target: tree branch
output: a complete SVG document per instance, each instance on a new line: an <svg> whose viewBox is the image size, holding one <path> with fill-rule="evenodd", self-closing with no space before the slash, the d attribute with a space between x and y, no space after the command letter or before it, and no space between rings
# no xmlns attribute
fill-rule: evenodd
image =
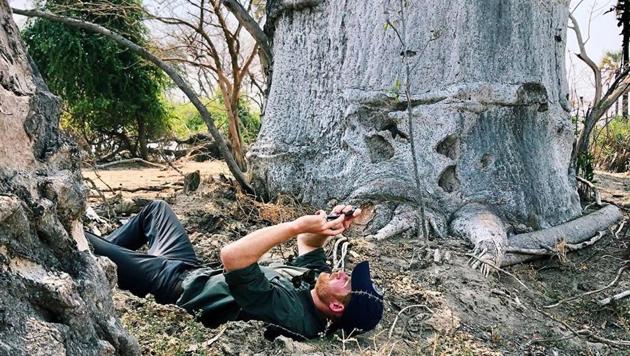
<svg viewBox="0 0 630 356"><path fill-rule="evenodd" d="M235 16L238 21L250 34L259 45L261 49L261 62L266 64L271 63L272 53L269 40L265 33L258 24L241 4L236 0L222 0L223 5Z"/></svg>
<svg viewBox="0 0 630 356"><path fill-rule="evenodd" d="M212 116L187 82L173 68L145 49L141 47L117 33L97 24L84 21L69 17L61 16L46 11L32 10L25 10L12 8L13 13L29 17L38 17L61 23L78 28L101 34L113 40L120 45L125 47L138 54L164 71L186 95L197 109L208 127L210 133L217 143L219 149L227 164L229 169L241 186L246 192L255 194L255 192L238 166L233 156L216 126Z"/></svg>
<svg viewBox="0 0 630 356"><path fill-rule="evenodd" d="M602 87L601 72L599 68L595 62L590 58L586 52L585 43L582 37L581 31L578 23L573 15L569 13L569 17L573 25L572 29L573 29L576 35L576 39L580 50L580 52L577 56L590 67L593 72L594 76L595 86L595 94L592 106L595 107L601 98L602 92Z"/></svg>

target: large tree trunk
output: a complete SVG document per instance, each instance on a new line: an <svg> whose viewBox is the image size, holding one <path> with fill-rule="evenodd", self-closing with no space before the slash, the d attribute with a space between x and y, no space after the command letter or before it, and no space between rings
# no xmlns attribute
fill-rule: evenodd
<svg viewBox="0 0 630 356"><path fill-rule="evenodd" d="M405 80L400 43L394 30L385 26L388 18L401 32L400 1L365 0L315 1L277 1L268 1L268 10L273 9L266 28L273 40L273 69L265 116L258 140L250 151L250 161L258 188L266 185L270 196L283 192L295 194L304 201L320 205L337 201L375 204L376 213L369 230L381 229L396 214L409 222L420 205L420 195L426 198L427 214L437 232L444 233L455 213L474 203L465 213L476 214L478 220L491 221L499 236L511 231L546 228L580 216L581 209L569 163L574 138L570 121L564 59L569 0L508 0L443 1L411 0L406 10L407 33L400 33L408 48L418 54L411 59L411 84L413 129L422 194L416 189L404 96L398 92ZM499 219L484 220L484 214L496 215ZM282 9L283 4L291 4L291 9Z"/></svg>
<svg viewBox="0 0 630 356"><path fill-rule="evenodd" d="M78 247L87 248L79 219L84 209L85 199L79 169L79 152L75 145L59 133L59 101L49 91L34 67L30 65L6 0L0 0L0 289L0 355L106 355L139 353L137 343L122 327L115 314L111 297L111 288L101 266L103 261L94 257L89 251L79 251Z"/></svg>

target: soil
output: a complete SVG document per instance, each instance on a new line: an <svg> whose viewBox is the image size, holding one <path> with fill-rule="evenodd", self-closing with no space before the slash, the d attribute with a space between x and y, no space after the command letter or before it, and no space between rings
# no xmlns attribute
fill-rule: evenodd
<svg viewBox="0 0 630 356"><path fill-rule="evenodd" d="M282 337L267 341L264 336L265 325L261 322L230 322L216 329L205 328L184 311L175 306L159 305L150 298L142 299L120 290L114 291L117 310L125 326L138 338L144 354L157 355L274 354L317 354L321 355L360 354L415 355L419 354L508 355L628 355L630 346L630 297L602 307L596 301L630 289L628 272L623 273L617 284L603 291L549 308L545 307L561 300L604 287L611 282L629 257L630 234L629 229L630 175L598 172L595 179L604 199L625 207L625 225L616 225L594 246L566 255L561 254L494 273L487 277L469 267L467 254L471 247L465 242L454 238L434 239L426 243L407 233L378 243L366 241L357 230L347 232L352 252L345 263L350 266L361 260L370 261L375 281L385 292L385 311L383 320L374 331L360 335L335 335L305 342L295 341ZM219 266L218 251L221 246L242 236L255 229L288 220L324 207L311 207L298 204L289 197L281 197L276 203L262 204L243 194L229 177L225 165L216 161L208 163L185 162L176 164L184 173L200 170L202 183L196 192L184 195L175 187L156 192L123 192L121 197L104 191L109 205L118 207L108 224L99 224L104 233L118 225L148 199L164 199L170 203L186 228L197 253L207 264ZM183 177L173 169L126 168L99 171L100 178L112 187L172 186L177 182L183 182ZM296 255L295 246L287 245L274 249L262 259L262 263L289 258ZM90 203L102 217L108 215L101 196L92 191ZM93 172L85 172L102 189L106 189Z"/></svg>

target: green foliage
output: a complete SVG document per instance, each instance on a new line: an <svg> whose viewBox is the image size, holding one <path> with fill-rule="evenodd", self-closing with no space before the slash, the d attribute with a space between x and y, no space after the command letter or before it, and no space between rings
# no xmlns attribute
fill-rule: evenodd
<svg viewBox="0 0 630 356"><path fill-rule="evenodd" d="M178 138L183 139L195 133L208 131L205 123L192 103L184 103L186 104L174 105L171 110L169 124L172 131ZM251 105L245 97L239 98L238 110L240 122L241 135L245 144L251 144L255 139L261 126L260 115ZM210 112L217 127L226 138L227 136L229 119L224 104L222 96L218 94L213 97L214 98L201 100Z"/></svg>
<svg viewBox="0 0 630 356"><path fill-rule="evenodd" d="M144 61L136 54L119 46L108 38L44 19L37 19L29 23L23 34L28 50L52 92L62 97L70 116L68 125L89 135L126 130L135 132L144 127L146 137L158 136L167 129L167 112L160 96L166 83L166 77L159 69ZM141 2L137 0L90 0L79 2L68 0L48 0L44 8L66 15L97 23L120 33L143 47L147 44L146 29L142 22ZM97 16L91 8L100 8ZM102 10L108 4L112 6L106 11Z"/></svg>
<svg viewBox="0 0 630 356"><path fill-rule="evenodd" d="M605 126L595 128L592 134L594 139L593 142L594 162L597 167L607 170L617 172L624 172L630 170L630 120L622 118L621 116L616 116Z"/></svg>

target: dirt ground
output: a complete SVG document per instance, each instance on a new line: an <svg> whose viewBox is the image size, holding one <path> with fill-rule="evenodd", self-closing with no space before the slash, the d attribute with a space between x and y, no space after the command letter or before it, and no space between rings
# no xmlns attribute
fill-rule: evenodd
<svg viewBox="0 0 630 356"><path fill-rule="evenodd" d="M355 231L348 232L352 251L347 264L369 259L376 282L385 290L385 318L373 332L355 336L337 335L300 343L283 337L271 341L264 338L265 325L260 322L230 322L216 329L205 328L184 311L174 306L159 305L150 298L141 299L119 290L114 291L117 310L125 325L139 340L144 354L153 355L278 354L302 354L335 355L341 354L412 355L424 354L439 355L626 355L630 354L630 340L630 298L602 307L596 301L630 289L629 272L623 273L615 285L598 293L562 303L555 307L547 307L562 300L604 287L613 281L628 258L630 235L629 229L630 175L598 172L596 179L604 200L612 201L625 208L625 226L615 225L608 234L594 246L574 253L546 258L533 263L515 266L486 278L468 266L466 253L471 249L465 242L452 238L431 240L427 246L406 234L376 244L365 240ZM315 207L302 206L285 197L273 204L259 203L242 194L233 182L220 175L228 173L225 165L218 161L202 163L189 162L176 165L185 173L200 169L202 180L199 190L188 195L181 193L178 185L184 178L173 169L123 168L94 172L84 172L103 190L108 189L103 181L112 188L169 187L155 191L122 192L121 198L105 191L110 210L109 224L98 224L104 233L116 226L148 199L164 199L171 204L186 228L197 253L205 263L218 266L218 251L221 246L242 236L255 229L288 220L313 211ZM293 245L275 249L263 258L263 263L278 260L297 254ZM103 218L108 216L101 196L92 191L90 204Z"/></svg>

